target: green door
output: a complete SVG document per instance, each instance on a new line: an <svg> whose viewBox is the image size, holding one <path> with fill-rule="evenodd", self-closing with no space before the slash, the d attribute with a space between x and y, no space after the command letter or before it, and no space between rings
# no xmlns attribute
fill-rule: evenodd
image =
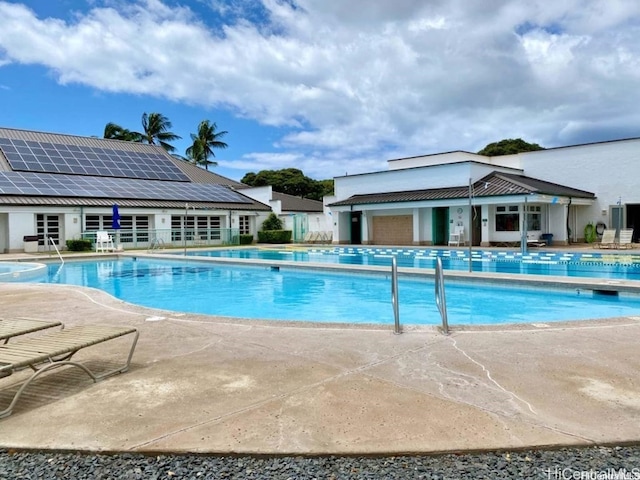
<svg viewBox="0 0 640 480"><path fill-rule="evenodd" d="M447 245L449 232L449 207L437 207L433 209L432 222L432 241L433 245Z"/></svg>

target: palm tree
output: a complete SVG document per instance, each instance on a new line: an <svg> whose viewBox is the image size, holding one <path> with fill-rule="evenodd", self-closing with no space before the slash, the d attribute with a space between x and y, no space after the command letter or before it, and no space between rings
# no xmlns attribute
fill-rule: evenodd
<svg viewBox="0 0 640 480"><path fill-rule="evenodd" d="M141 137L139 133L133 132L118 125L112 122L108 122L105 127L103 138L107 139L111 139L127 141L139 142L141 141Z"/></svg>
<svg viewBox="0 0 640 480"><path fill-rule="evenodd" d="M203 120L198 126L198 130L197 134L190 134L194 144L186 150L187 156L194 159L196 164L204 165L207 171L209 165L217 166L217 162L209 160L209 157L215 157L214 149L217 148L223 149L229 146L220 140L223 137L229 132L225 131L216 132L217 127L216 123L208 120Z"/></svg>
<svg viewBox="0 0 640 480"><path fill-rule="evenodd" d="M180 139L181 137L168 130L173 126L167 117L159 113L152 113L148 114L145 112L142 116L142 124L144 131L143 133L139 133L141 142L157 145L158 144L168 152L174 152L175 148L167 142Z"/></svg>
<svg viewBox="0 0 640 480"><path fill-rule="evenodd" d="M201 142L197 138L192 145L186 149L186 156L185 160L186 160L193 164L198 165L203 164L204 160L204 153Z"/></svg>

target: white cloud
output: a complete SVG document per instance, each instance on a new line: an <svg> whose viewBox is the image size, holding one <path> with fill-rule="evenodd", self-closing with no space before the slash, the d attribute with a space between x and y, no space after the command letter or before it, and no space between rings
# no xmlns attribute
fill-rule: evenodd
<svg viewBox="0 0 640 480"><path fill-rule="evenodd" d="M158 0L118 4L118 8L98 7L76 15L72 22L53 18L41 19L21 4L0 2L0 66L9 62L46 66L62 84L77 83L105 91L154 95L189 104L230 109L238 115L269 125L291 127L277 143L285 155L256 154L235 161L234 166L252 165L254 170L302 165L311 170L339 174L347 163L351 174L379 165L389 158L457 149L477 150L492 141L518 136L548 146L580 138L586 130L597 135L598 115L615 115L622 121L640 123L640 115L632 111L638 102L640 4L634 0L568 0L564 2L501 0L474 2L462 0L371 2L367 0L300 0L295 4L281 0L262 0L261 8L269 15L262 23L236 17L252 5L247 1L208 0L212 13L235 20L216 32L190 9L170 7ZM602 131L615 132L615 121Z"/></svg>

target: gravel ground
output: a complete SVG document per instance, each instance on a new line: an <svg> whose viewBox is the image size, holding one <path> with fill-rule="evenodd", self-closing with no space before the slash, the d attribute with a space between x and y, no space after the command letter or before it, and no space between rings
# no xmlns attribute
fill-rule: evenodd
<svg viewBox="0 0 640 480"><path fill-rule="evenodd" d="M451 454L418 456L356 457L321 456L315 457L292 456L288 457L204 455L163 455L71 453L0 450L0 480L35 479L257 479L335 479L497 479L506 478L578 480L640 479L640 446L625 447L600 447L469 454Z"/></svg>

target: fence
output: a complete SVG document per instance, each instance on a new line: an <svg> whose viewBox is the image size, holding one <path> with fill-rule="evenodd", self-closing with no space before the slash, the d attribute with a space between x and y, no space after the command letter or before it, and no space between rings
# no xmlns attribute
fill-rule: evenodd
<svg viewBox="0 0 640 480"><path fill-rule="evenodd" d="M122 249L176 248L183 248L240 245L239 229L217 229L195 228L184 228L182 229L141 229L129 230L125 229L115 230L107 230L112 237L117 249L120 244ZM96 230L82 232L82 238L95 242Z"/></svg>

